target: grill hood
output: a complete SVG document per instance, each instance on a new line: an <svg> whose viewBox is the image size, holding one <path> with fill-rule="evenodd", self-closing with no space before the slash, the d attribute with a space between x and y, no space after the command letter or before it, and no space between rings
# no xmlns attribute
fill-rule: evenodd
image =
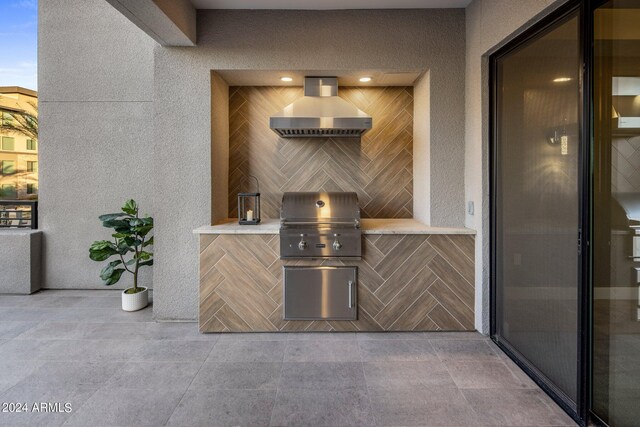
<svg viewBox="0 0 640 427"><path fill-rule="evenodd" d="M282 137L359 137L372 127L372 117L345 100L337 96L338 88L337 77L305 77L304 84L304 96L289 105L279 112L270 117L270 128Z"/></svg>

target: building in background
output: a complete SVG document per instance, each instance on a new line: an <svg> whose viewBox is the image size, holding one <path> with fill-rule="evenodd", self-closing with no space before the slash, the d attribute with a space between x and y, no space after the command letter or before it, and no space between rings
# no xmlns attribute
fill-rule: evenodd
<svg viewBox="0 0 640 427"><path fill-rule="evenodd" d="M38 199L38 155L37 122L29 122L28 132L8 129L12 124L17 128L21 128L24 121L33 117L37 118L37 92L20 87L0 87L0 118L2 126L0 126L0 200L15 200Z"/></svg>

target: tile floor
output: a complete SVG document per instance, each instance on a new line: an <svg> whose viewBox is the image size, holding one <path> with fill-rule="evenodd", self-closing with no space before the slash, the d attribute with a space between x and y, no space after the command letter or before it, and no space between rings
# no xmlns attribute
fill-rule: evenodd
<svg viewBox="0 0 640 427"><path fill-rule="evenodd" d="M45 291L29 296L0 295L0 402L29 404L29 413L0 413L0 425L131 426L375 426L495 425L504 426L555 426L576 425L542 391L486 338L476 333L393 333L199 334L195 323L154 323L151 308L135 313L121 312L118 291ZM32 412L33 403L70 403L70 412Z"/></svg>

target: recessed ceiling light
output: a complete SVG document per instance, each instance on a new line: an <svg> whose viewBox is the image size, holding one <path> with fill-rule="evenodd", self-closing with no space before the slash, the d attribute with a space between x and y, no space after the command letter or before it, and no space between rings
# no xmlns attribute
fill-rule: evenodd
<svg viewBox="0 0 640 427"><path fill-rule="evenodd" d="M284 76L286 77L281 77L281 81L286 82L291 82L293 80L292 77Z"/></svg>
<svg viewBox="0 0 640 427"><path fill-rule="evenodd" d="M371 77L361 77L359 80L359 81L364 83L369 82L372 80Z"/></svg>
<svg viewBox="0 0 640 427"><path fill-rule="evenodd" d="M572 78L568 77L560 77L555 79L552 81L557 83L561 82L567 82L572 80Z"/></svg>

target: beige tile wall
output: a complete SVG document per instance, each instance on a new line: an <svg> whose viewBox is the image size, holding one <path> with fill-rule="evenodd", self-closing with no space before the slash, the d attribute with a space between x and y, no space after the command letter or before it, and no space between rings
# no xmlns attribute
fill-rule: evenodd
<svg viewBox="0 0 640 427"><path fill-rule="evenodd" d="M354 191L358 193L362 217L381 218L411 218L413 207L413 87L341 87L338 94L373 117L373 127L361 138L301 138L289 139L281 138L269 129L269 117L303 95L301 87L231 87L229 92L230 150L229 185L229 217L237 217L237 192L255 190L247 184L247 174L255 175L260 181L262 218L277 218L283 191Z"/></svg>

